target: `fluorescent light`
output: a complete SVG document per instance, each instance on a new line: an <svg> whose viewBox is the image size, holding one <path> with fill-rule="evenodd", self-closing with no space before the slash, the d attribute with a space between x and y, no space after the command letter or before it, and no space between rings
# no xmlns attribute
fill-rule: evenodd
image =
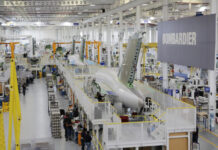
<svg viewBox="0 0 218 150"><path fill-rule="evenodd" d="M203 12L208 8L206 6L203 6L199 8L198 10L199 12Z"/></svg>
<svg viewBox="0 0 218 150"><path fill-rule="evenodd" d="M146 4L143 4L143 6L147 6L149 4L144 3Z"/></svg>
<svg viewBox="0 0 218 150"><path fill-rule="evenodd" d="M39 21L35 23L37 26L41 26L42 24L42 22L39 22Z"/></svg>
<svg viewBox="0 0 218 150"><path fill-rule="evenodd" d="M72 26L74 25L70 22L64 22L60 25L65 26Z"/></svg>
<svg viewBox="0 0 218 150"><path fill-rule="evenodd" d="M154 17L150 17L149 20L155 20L155 18Z"/></svg>
<svg viewBox="0 0 218 150"><path fill-rule="evenodd" d="M94 4L89 5L93 7L97 5Z"/></svg>

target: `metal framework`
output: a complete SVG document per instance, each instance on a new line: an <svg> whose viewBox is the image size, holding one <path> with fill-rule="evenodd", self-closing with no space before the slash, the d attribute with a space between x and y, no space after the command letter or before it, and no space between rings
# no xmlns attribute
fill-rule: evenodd
<svg viewBox="0 0 218 150"><path fill-rule="evenodd" d="M133 7L137 7L136 6L144 4L150 2L150 0L136 0L132 1L128 3L116 8L105 13L99 15L95 17L93 17L82 22L85 24L86 23L93 22L97 20L105 17L110 16L119 12L121 12L129 9Z"/></svg>
<svg viewBox="0 0 218 150"><path fill-rule="evenodd" d="M86 59L88 59L88 45L94 44L95 47L97 47L98 53L98 64L100 64L100 52L101 42L99 41L90 42L92 41L86 41Z"/></svg>
<svg viewBox="0 0 218 150"><path fill-rule="evenodd" d="M153 48L155 48L156 52L157 50L157 45L158 47L157 43L150 43L146 44L142 44L143 54L143 58L142 56L143 62L143 67L142 72L144 76L146 73L145 65L146 61L146 56L148 49Z"/></svg>
<svg viewBox="0 0 218 150"><path fill-rule="evenodd" d="M53 54L57 54L56 53L57 44L72 44L72 42L54 42L53 45Z"/></svg>

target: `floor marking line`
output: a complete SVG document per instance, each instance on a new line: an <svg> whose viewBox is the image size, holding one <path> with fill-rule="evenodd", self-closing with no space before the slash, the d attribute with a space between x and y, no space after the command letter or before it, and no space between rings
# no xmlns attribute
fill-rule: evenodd
<svg viewBox="0 0 218 150"><path fill-rule="evenodd" d="M218 135L217 134L213 132L208 129L206 129L201 125L197 125L199 126L201 130L199 132L205 131L215 136L216 137L218 137Z"/></svg>
<svg viewBox="0 0 218 150"><path fill-rule="evenodd" d="M218 135L212 132L208 129L206 129L207 132L215 136L216 137L218 137Z"/></svg>
<svg viewBox="0 0 218 150"><path fill-rule="evenodd" d="M201 138L206 142L212 145L217 148L218 148L218 145L217 145L204 137L200 135L198 136Z"/></svg>

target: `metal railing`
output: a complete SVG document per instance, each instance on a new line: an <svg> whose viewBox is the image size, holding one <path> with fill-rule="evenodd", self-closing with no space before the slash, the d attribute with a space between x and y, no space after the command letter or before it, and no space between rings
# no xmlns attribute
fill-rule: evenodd
<svg viewBox="0 0 218 150"><path fill-rule="evenodd" d="M177 130L186 131L192 130L196 128L196 108L193 106L182 101L164 93L153 88L145 84L144 86L146 90L145 92L145 96L146 95L155 101L160 104L160 109L161 109L163 113L161 117L165 120L166 120L166 122L168 130L173 130L173 131Z"/></svg>
<svg viewBox="0 0 218 150"><path fill-rule="evenodd" d="M93 139L92 137L92 144L94 145L94 149L99 150L104 150L104 149L101 142L100 142L95 133L93 129L92 135Z"/></svg>
<svg viewBox="0 0 218 150"><path fill-rule="evenodd" d="M113 108L110 102L98 102L96 99L96 101L87 96L83 88L83 79L81 80L76 80L74 75L72 67L71 67L68 65L64 65L58 61L56 63L61 71L62 71L64 76L67 80L69 85L74 92L78 100L79 98L79 103L83 108L90 120L94 121L93 122L97 121L96 122L103 124L103 122L108 121L112 118L113 119L117 121L120 121L120 119L118 119L117 111Z"/></svg>
<svg viewBox="0 0 218 150"><path fill-rule="evenodd" d="M165 126L164 122L156 121L144 121L142 122L138 122L118 123L105 123L103 126L103 143L104 143L103 147L110 148L122 146L124 145L132 147L137 146L137 144L145 146L150 146L156 143L162 145L166 144L166 133Z"/></svg>

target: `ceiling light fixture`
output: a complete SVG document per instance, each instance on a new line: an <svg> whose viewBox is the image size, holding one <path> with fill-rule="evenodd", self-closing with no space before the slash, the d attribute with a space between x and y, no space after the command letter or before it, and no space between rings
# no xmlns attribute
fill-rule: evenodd
<svg viewBox="0 0 218 150"><path fill-rule="evenodd" d="M64 22L60 25L65 26L73 26L73 23L69 22Z"/></svg>
<svg viewBox="0 0 218 150"><path fill-rule="evenodd" d="M149 20L155 20L155 17L150 17Z"/></svg>
<svg viewBox="0 0 218 150"><path fill-rule="evenodd" d="M94 4L89 5L93 7L97 5Z"/></svg>
<svg viewBox="0 0 218 150"><path fill-rule="evenodd" d="M203 12L208 9L207 8L206 6L205 6L203 6L199 8L198 10L199 12Z"/></svg>
<svg viewBox="0 0 218 150"><path fill-rule="evenodd" d="M42 22L39 21L35 23L37 26L42 26Z"/></svg>

